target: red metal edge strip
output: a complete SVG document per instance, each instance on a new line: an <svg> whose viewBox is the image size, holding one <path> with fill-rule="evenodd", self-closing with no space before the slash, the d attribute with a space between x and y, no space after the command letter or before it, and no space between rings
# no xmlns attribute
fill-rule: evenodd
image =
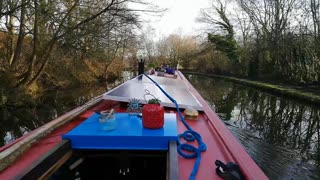
<svg viewBox="0 0 320 180"><path fill-rule="evenodd" d="M79 107L78 107L74 109L70 111L69 111L55 119L54 118L51 122L50 120L49 122L42 125L35 129L20 137L14 140L8 144L4 145L5 146L0 147L0 153L4 151L17 143L24 139L40 130L42 128L49 125L47 124L51 124L50 125L60 121L62 121L58 119L61 117L62 117L66 116L68 113L79 110L81 108Z"/></svg>
<svg viewBox="0 0 320 180"><path fill-rule="evenodd" d="M96 104L97 104L102 101L102 95L100 95L96 97L85 103L84 105L80 106L77 107L63 114L57 118L50 121L40 126L24 135L3 146L1 147L0 148L0 153L4 151L17 143L24 139L40 130L42 128L46 126L48 126L48 124L54 124L58 122L59 120L59 118L66 116L71 112L76 112L80 110L84 107L86 106L86 104L93 102L101 97L101 100L95 103ZM85 112L85 111L80 113L79 117L80 115Z"/></svg>
<svg viewBox="0 0 320 180"><path fill-rule="evenodd" d="M61 136L62 134L66 133L75 127L85 119L92 115L95 110L103 110L110 107L115 104L113 101L104 100L98 102L94 105L80 114L73 120L64 125L45 136L38 142L29 149L16 161L10 166L4 170L0 172L0 179L17 179L14 177L20 173L38 159L42 157L46 152L50 151L53 146L61 141L62 141ZM30 131L30 135L31 134L36 132ZM25 137L23 135L20 140L21 140ZM7 144L12 146L14 144ZM38 148L34 148L35 145ZM37 131L38 129L33 130ZM19 143L18 139L17 140Z"/></svg>
<svg viewBox="0 0 320 180"><path fill-rule="evenodd" d="M233 158L235 162L236 163L240 166L245 175L248 179L260 179L258 180L268 179L268 178L260 168L249 155L244 148L237 140L230 131L215 113L208 105L207 103L202 97L199 93L191 84L179 70L178 74L183 81L184 79L184 81L191 92L196 97L203 107L203 109L206 115L207 116L212 128L216 131L223 143ZM215 121L213 122L214 119L218 119L221 121Z"/></svg>
<svg viewBox="0 0 320 180"><path fill-rule="evenodd" d="M34 133L35 130L38 130L36 129L34 130L33 130L22 136L16 139L1 147L0 148L0 153L5 150L12 146L18 142L22 140L33 133Z"/></svg>

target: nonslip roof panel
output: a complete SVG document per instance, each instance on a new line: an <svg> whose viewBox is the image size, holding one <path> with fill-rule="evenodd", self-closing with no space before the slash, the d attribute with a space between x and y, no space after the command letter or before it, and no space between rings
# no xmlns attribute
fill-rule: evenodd
<svg viewBox="0 0 320 180"><path fill-rule="evenodd" d="M149 95L145 95L147 90L155 97L161 100L161 105L168 107L176 107L157 86L150 80L146 76L142 75L140 76L128 81L125 83L106 93L103 96L104 99L117 100L115 101L129 102L130 99L139 99L140 103L145 104L147 100L154 98ZM201 105L194 96L189 90L183 80L168 78L164 77L150 76L153 80L157 82L172 98L176 100L180 108L193 108L197 110L203 110Z"/></svg>

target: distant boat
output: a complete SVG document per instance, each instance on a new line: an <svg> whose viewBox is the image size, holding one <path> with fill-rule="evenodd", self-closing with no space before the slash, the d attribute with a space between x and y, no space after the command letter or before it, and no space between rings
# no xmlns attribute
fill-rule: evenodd
<svg viewBox="0 0 320 180"><path fill-rule="evenodd" d="M0 148L0 179L95 179L137 179L146 178L154 180L159 179L182 180L189 179L197 158L188 159L181 156L177 151L177 143L178 135L188 129L181 120L175 105L156 85L153 81L157 82L163 90L176 100L178 106L182 109L191 108L199 111L199 116L194 120L185 120L191 128L201 134L203 142L207 145L206 151L200 152L201 160L194 179L203 180L221 179L216 172L215 160L219 160L226 163L233 162L240 166L241 171L246 179L268 179L216 114L180 71L176 71L175 75L166 75L162 77L151 75L152 80L143 75L134 78L78 107L71 111L15 140L15 141ZM127 113L128 104L133 98L142 104L146 103L145 96L145 89L161 100L161 105L165 106L165 120L163 128L155 130L146 129L141 126L141 117L139 113ZM117 123L116 130L112 131L104 131L100 129L98 120L100 111L114 109ZM198 143L191 142L196 148Z"/></svg>

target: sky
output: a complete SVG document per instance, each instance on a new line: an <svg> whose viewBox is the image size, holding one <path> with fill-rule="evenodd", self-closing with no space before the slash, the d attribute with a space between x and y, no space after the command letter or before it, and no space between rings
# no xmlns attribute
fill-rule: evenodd
<svg viewBox="0 0 320 180"><path fill-rule="evenodd" d="M161 8L165 8L168 10L164 12L162 17L146 17L150 19L150 24L155 30L155 36L159 37L166 36L170 34L176 33L184 35L199 35L200 24L196 22L196 19L199 15L201 8L205 8L209 6L210 0L153 0L152 2L157 5Z"/></svg>

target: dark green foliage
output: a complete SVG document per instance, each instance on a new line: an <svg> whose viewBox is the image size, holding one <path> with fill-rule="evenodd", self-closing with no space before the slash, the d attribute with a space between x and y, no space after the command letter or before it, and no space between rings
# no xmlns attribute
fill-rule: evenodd
<svg viewBox="0 0 320 180"><path fill-rule="evenodd" d="M238 46L234 36L235 35L233 26L227 16L226 11L226 6L220 1L218 1L218 5L213 5L213 11L217 13L219 18L215 19L214 15L211 15L212 11L208 10L202 12L202 19L200 19L201 22L210 23L216 28L211 31L216 32L214 33L208 33L208 39L210 43L214 45L214 50L220 52L227 57L230 62L231 66L236 67L231 71L234 73L238 73L239 71L238 67L239 63L239 55ZM220 66L221 65L216 65L215 68L216 69L220 71L220 68L216 68ZM218 60L213 60L216 61Z"/></svg>
<svg viewBox="0 0 320 180"><path fill-rule="evenodd" d="M218 0L214 0L211 7L201 12L200 22L207 24L211 28L208 34L208 42L213 45L210 57L212 62L208 62L206 67L200 66L204 63L199 62L199 70L206 72L211 72L219 74L232 74L238 76L245 76L253 79L268 80L293 84L296 85L316 85L320 84L320 55L319 51L320 33L319 14L320 8L319 1L312 0L308 1L294 1L288 0L266 1L244 1L240 0L235 2L239 5L239 12L227 11L227 1ZM227 57L226 59L220 58L215 54L222 54ZM230 65L227 69L224 64L226 60ZM239 45L235 39L237 31L237 40L239 37ZM302 6L306 9L300 12ZM221 73L222 68L225 73Z"/></svg>
<svg viewBox="0 0 320 180"><path fill-rule="evenodd" d="M157 99L158 98L154 98L149 100L148 99L148 104L160 104L161 100Z"/></svg>
<svg viewBox="0 0 320 180"><path fill-rule="evenodd" d="M237 63L239 60L238 50L237 47L237 43L233 37L234 36L227 35L225 36L208 33L208 40L215 45L215 47L217 50L222 52L226 54L226 55L233 63Z"/></svg>

